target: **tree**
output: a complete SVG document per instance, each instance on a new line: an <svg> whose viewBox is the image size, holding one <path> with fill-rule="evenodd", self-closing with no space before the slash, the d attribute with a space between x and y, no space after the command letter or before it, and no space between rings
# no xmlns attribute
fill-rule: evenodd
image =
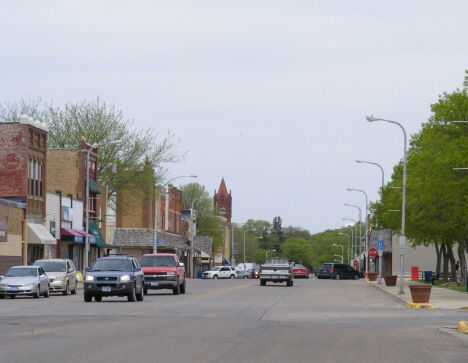
<svg viewBox="0 0 468 363"><path fill-rule="evenodd" d="M140 130L134 128L134 120L124 118L121 110L117 110L114 104L108 105L98 97L95 101L83 101L75 104L68 102L61 108L43 102L40 98L36 100L24 99L18 102L6 102L0 105L0 121L6 122L17 121L21 115L25 114L46 123L49 128L48 139L48 148L76 148L81 137L85 137L88 144L119 140L124 142L122 146L107 145L99 147L98 176L99 183L108 187L109 199L114 202L117 190L122 191L131 198L139 197L148 192L146 183L135 182L148 173L148 168L155 170L155 182L162 181L167 173L166 164L184 161L184 154L180 155L177 148L179 141L170 129L165 136L158 144L159 134L152 128Z"/></svg>

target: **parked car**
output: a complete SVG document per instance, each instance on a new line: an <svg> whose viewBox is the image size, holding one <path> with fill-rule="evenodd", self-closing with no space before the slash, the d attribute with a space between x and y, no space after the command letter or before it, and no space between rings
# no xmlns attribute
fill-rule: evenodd
<svg viewBox="0 0 468 363"><path fill-rule="evenodd" d="M144 275L136 259L129 255L105 255L96 260L91 269L88 266L85 270L84 285L84 301L91 303L93 296L96 302L100 302L102 297L117 296L127 296L128 302L143 301L144 297Z"/></svg>
<svg viewBox="0 0 468 363"><path fill-rule="evenodd" d="M48 277L44 271L40 266L14 266L8 270L5 276L0 276L0 299L4 299L5 296L10 296L10 298L14 298L17 296L25 295L37 298L41 295L48 298L50 294Z"/></svg>
<svg viewBox="0 0 468 363"><path fill-rule="evenodd" d="M143 255L140 261L140 265L145 276L144 287L144 294L148 294L148 289L152 289L156 290L161 289L172 289L174 295L185 294L186 290L185 270L184 263L181 263L176 254L162 253L155 254L149 254Z"/></svg>
<svg viewBox="0 0 468 363"><path fill-rule="evenodd" d="M252 274L251 271L236 270L236 278L239 279L247 279L252 278Z"/></svg>
<svg viewBox="0 0 468 363"><path fill-rule="evenodd" d="M210 270L203 272L203 276L202 274L203 279L213 279L224 278L235 279L236 277L236 269L232 266L215 266Z"/></svg>
<svg viewBox="0 0 468 363"><path fill-rule="evenodd" d="M309 278L309 271L304 266L300 264L296 264L293 268L293 272L294 278Z"/></svg>
<svg viewBox="0 0 468 363"><path fill-rule="evenodd" d="M322 265L317 276L318 279L329 278L333 278L337 280L342 279L352 279L359 280L359 272L350 266L346 264L332 263L326 263Z"/></svg>
<svg viewBox="0 0 468 363"><path fill-rule="evenodd" d="M76 271L73 262L68 259L43 259L35 261L33 265L42 267L49 279L50 292L61 292L65 295L73 294L77 294L77 280Z"/></svg>

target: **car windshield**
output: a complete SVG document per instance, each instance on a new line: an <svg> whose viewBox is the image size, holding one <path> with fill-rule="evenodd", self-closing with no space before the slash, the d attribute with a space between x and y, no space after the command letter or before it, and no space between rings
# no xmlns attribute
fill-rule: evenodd
<svg viewBox="0 0 468 363"><path fill-rule="evenodd" d="M217 267L214 267L210 270L208 271L219 271L220 267L219 266L215 266Z"/></svg>
<svg viewBox="0 0 468 363"><path fill-rule="evenodd" d="M123 271L128 272L132 271L130 261L121 259L114 259L102 258L104 259L97 260L93 266L91 271Z"/></svg>
<svg viewBox="0 0 468 363"><path fill-rule="evenodd" d="M4 277L36 277L37 275L37 269L35 268L11 268Z"/></svg>
<svg viewBox="0 0 468 363"><path fill-rule="evenodd" d="M296 264L295 267L297 269L305 269L305 267L304 266L300 264Z"/></svg>
<svg viewBox="0 0 468 363"><path fill-rule="evenodd" d="M174 257L170 256L143 256L140 262L140 266L143 267L150 267L163 266L172 267L176 266L176 265Z"/></svg>
<svg viewBox="0 0 468 363"><path fill-rule="evenodd" d="M266 258L264 264L271 265L289 265L289 262L287 258Z"/></svg>
<svg viewBox="0 0 468 363"><path fill-rule="evenodd" d="M34 261L34 266L38 266L42 267L45 272L66 272L66 265L65 261L36 261L35 263Z"/></svg>

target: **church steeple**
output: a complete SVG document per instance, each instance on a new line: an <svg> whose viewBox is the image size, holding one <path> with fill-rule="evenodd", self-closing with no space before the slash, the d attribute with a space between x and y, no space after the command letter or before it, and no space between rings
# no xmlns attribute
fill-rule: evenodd
<svg viewBox="0 0 468 363"><path fill-rule="evenodd" d="M228 194L227 190L223 176L218 192L214 191L214 201L215 205L219 208L219 214L225 218L226 218L228 223L232 222L231 221L232 213L232 201L231 190Z"/></svg>

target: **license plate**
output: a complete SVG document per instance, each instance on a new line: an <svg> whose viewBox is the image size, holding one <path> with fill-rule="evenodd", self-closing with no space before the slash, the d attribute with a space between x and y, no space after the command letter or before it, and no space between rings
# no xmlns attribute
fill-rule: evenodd
<svg viewBox="0 0 468 363"><path fill-rule="evenodd" d="M278 279L278 276L275 275L271 277L274 279Z"/></svg>
<svg viewBox="0 0 468 363"><path fill-rule="evenodd" d="M158 286L158 282L151 282L151 286Z"/></svg>
<svg viewBox="0 0 468 363"><path fill-rule="evenodd" d="M111 287L102 287L102 291L105 292L111 292Z"/></svg>
<svg viewBox="0 0 468 363"><path fill-rule="evenodd" d="M11 289L9 289L13 292L15 292L19 291L19 288L17 287L11 287Z"/></svg>

